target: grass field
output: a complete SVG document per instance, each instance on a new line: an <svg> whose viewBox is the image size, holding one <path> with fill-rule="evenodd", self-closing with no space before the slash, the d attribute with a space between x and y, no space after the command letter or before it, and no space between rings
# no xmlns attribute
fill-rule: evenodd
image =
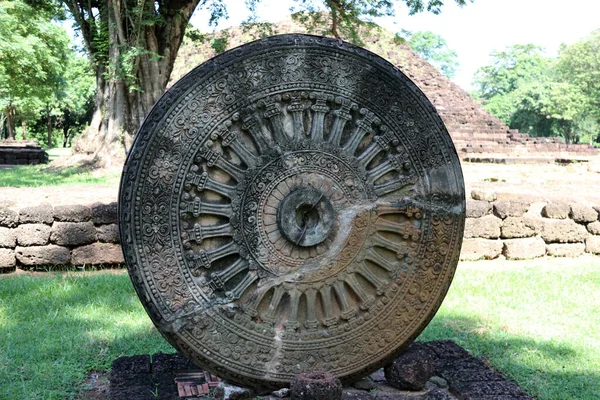
<svg viewBox="0 0 600 400"><path fill-rule="evenodd" d="M26 166L17 166L0 169L0 187L31 187L52 186L75 185L118 185L120 177L120 173L99 173L96 171L88 171L73 167L57 169L48 169L48 165L28 165Z"/></svg>
<svg viewBox="0 0 600 400"><path fill-rule="evenodd" d="M502 261L461 263L450 291L442 307L432 322L421 335L420 340L453 339L476 355L486 358L498 369L516 381L529 393L540 399L598 399L600 385L600 257L587 257L574 260L544 258L531 261ZM119 356L173 351L151 324L136 296L125 271L105 271L37 274L33 276L20 274L0 277L0 399L62 399L75 397L83 390L87 370L108 370L113 359Z"/></svg>

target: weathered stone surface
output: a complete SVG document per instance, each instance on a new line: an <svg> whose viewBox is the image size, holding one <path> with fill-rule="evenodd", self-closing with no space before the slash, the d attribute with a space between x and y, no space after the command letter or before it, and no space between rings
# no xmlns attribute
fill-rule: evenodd
<svg viewBox="0 0 600 400"><path fill-rule="evenodd" d="M108 264L123 264L124 262L121 246L109 243L94 243L89 245L78 247L72 250L72 265Z"/></svg>
<svg viewBox="0 0 600 400"><path fill-rule="evenodd" d="M277 398L285 398L289 397L290 393L290 389L288 388L282 388L278 390L271 393L271 395Z"/></svg>
<svg viewBox="0 0 600 400"><path fill-rule="evenodd" d="M14 227L18 226L19 216L18 212L3 206L0 206L0 226L7 227Z"/></svg>
<svg viewBox="0 0 600 400"><path fill-rule="evenodd" d="M596 235L600 235L600 221L595 221L597 222L593 222L587 225L587 229L591 234Z"/></svg>
<svg viewBox="0 0 600 400"><path fill-rule="evenodd" d="M15 267L16 265L16 260L15 253L13 249L8 249L0 248L0 269L11 269Z"/></svg>
<svg viewBox="0 0 600 400"><path fill-rule="evenodd" d="M325 353L327 370L344 381L351 382L407 346L424 326L445 294L456 263L464 225L465 196L459 162L453 143L434 116L435 110L409 80L383 60L336 40L298 35L281 35L244 45L229 58L215 58L177 83L155 106L133 142L120 189L119 220L128 267L141 299L154 320L173 320L173 326L159 324L158 329L169 329L170 342L209 370L219 370L221 377L241 386L278 388L290 384L300 363L303 370L319 370ZM383 272L407 282L427 276L427 290L403 290L401 297ZM400 128L398 112L418 124L418 134ZM247 368L231 360L239 352L232 343L245 343L241 357L253 360ZM212 301L199 303L190 313L188 304L201 297ZM206 116L209 98L202 93L218 93ZM281 341L273 340L272 327L276 325ZM398 256L416 266L406 270ZM194 122L205 117L215 122L203 125ZM364 337L383 346L365 346ZM204 339L204 324L214 340ZM393 334L374 322L383 320ZM180 326L194 326L200 329L176 329ZM405 304L422 304L407 310ZM350 358L347 349L357 350ZM354 71L349 76L338 71ZM399 111L386 105L396 104Z"/></svg>
<svg viewBox="0 0 600 400"><path fill-rule="evenodd" d="M560 257L577 257L584 253L586 247L585 243L552 243L546 245L547 255L551 256Z"/></svg>
<svg viewBox="0 0 600 400"><path fill-rule="evenodd" d="M504 247L503 254L509 259L529 259L544 256L546 251L546 245L543 239L536 237L534 238L508 239L504 241Z"/></svg>
<svg viewBox="0 0 600 400"><path fill-rule="evenodd" d="M588 234L586 227L577 223L570 219L564 220L543 219L542 238L548 243L572 243L585 241Z"/></svg>
<svg viewBox="0 0 600 400"><path fill-rule="evenodd" d="M118 223L118 218L117 211L118 207L116 202L106 204L102 203L94 203L91 208L92 216L92 220L96 225L113 224Z"/></svg>
<svg viewBox="0 0 600 400"><path fill-rule="evenodd" d="M569 205L565 203L561 202L551 202L546 204L542 210L542 216L553 219L565 219L569 217L570 209Z"/></svg>
<svg viewBox="0 0 600 400"><path fill-rule="evenodd" d="M401 390L408 390L415 391L423 389L425 385L434 374L439 365L439 359L435 352L426 345L418 342L414 342L391 363L384 367L385 376L389 384Z"/></svg>
<svg viewBox="0 0 600 400"><path fill-rule="evenodd" d="M71 253L69 249L65 247L53 245L47 245L45 246L19 247L16 248L16 256L19 263L25 266L58 265L69 264L71 257Z"/></svg>
<svg viewBox="0 0 600 400"><path fill-rule="evenodd" d="M598 221L598 212L592 207L576 203L575 204L571 204L570 209L570 215L569 213L570 218L577 222L582 223L586 223L591 222Z"/></svg>
<svg viewBox="0 0 600 400"><path fill-rule="evenodd" d="M76 246L88 244L95 242L97 240L96 233L96 229L94 225L90 220L86 222L58 222L54 223L50 237L51 242L59 245Z"/></svg>
<svg viewBox="0 0 600 400"><path fill-rule="evenodd" d="M495 239L500 237L502 220L493 215L489 215L479 218L467 218L465 224L464 238L480 238Z"/></svg>
<svg viewBox="0 0 600 400"><path fill-rule="evenodd" d="M506 239L530 237L540 233L542 228L542 219L526 216L520 217L507 217L503 222L501 228L501 237Z"/></svg>
<svg viewBox="0 0 600 400"><path fill-rule="evenodd" d="M51 228L49 225L41 224L21 224L15 229L15 233L17 244L21 246L27 246L44 245L48 244L51 230Z"/></svg>
<svg viewBox="0 0 600 400"><path fill-rule="evenodd" d="M490 202L486 201L467 199L466 204L466 218L478 218L482 217L491 213L492 209L492 205Z"/></svg>
<svg viewBox="0 0 600 400"><path fill-rule="evenodd" d="M16 239L15 230L5 227L0 227L0 248L14 248L16 244Z"/></svg>
<svg viewBox="0 0 600 400"><path fill-rule="evenodd" d="M377 386L376 382L373 381L370 377L366 377L366 378L361 379L353 383L352 382L352 387L362 390L371 390L376 388Z"/></svg>
<svg viewBox="0 0 600 400"><path fill-rule="evenodd" d="M521 217L526 212L529 207L529 204L525 202L517 200L506 200L502 201L495 201L493 204L494 209L494 213L499 217L503 219L510 217Z"/></svg>
<svg viewBox="0 0 600 400"><path fill-rule="evenodd" d="M81 205L59 205L54 207L54 218L56 221L67 222L83 222L91 220L91 209L89 206Z"/></svg>
<svg viewBox="0 0 600 400"><path fill-rule="evenodd" d="M119 229L117 224L110 224L108 225L102 225L96 228L98 241L102 242L111 243L120 243Z"/></svg>
<svg viewBox="0 0 600 400"><path fill-rule="evenodd" d="M318 371L311 371L301 373L292 380L290 384L290 392L292 400L338 400L342 398L342 385L339 379L328 372Z"/></svg>
<svg viewBox="0 0 600 400"><path fill-rule="evenodd" d="M596 254L600 254L600 236L590 235L589 235L586 240L586 246L585 251L591 253Z"/></svg>
<svg viewBox="0 0 600 400"><path fill-rule="evenodd" d="M480 200L484 201L491 202L495 201L497 198L497 196L495 192L480 190L472 190L471 195L472 199L476 200Z"/></svg>
<svg viewBox="0 0 600 400"><path fill-rule="evenodd" d="M255 395L253 391L249 389L236 386L222 380L215 389L211 398L214 400L249 400L254 399Z"/></svg>
<svg viewBox="0 0 600 400"><path fill-rule="evenodd" d="M496 259L502 252L503 248L503 242L499 240L493 240L478 238L468 238L463 240L461 251L460 260Z"/></svg>
<svg viewBox="0 0 600 400"><path fill-rule="evenodd" d="M19 212L19 224L30 223L37 223L52 224L53 220L53 207L49 204L42 204L37 206L22 208Z"/></svg>

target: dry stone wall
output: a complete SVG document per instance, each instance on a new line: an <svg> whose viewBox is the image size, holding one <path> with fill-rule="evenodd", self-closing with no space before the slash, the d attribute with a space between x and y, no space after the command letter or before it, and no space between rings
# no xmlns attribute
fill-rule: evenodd
<svg viewBox="0 0 600 400"><path fill-rule="evenodd" d="M473 191L467 202L467 215L461 260L471 260L505 258L510 259L527 259L545 256L566 257L576 257L585 253L600 255L600 206L593 207L575 202L571 203L558 202L532 203L522 199L498 200L493 192ZM116 203L88 205L63 205L54 207L47 204L15 210L0 206L0 272L10 272L17 268L30 269L45 269L51 266L110 266L124 263L120 242Z"/></svg>
<svg viewBox="0 0 600 400"><path fill-rule="evenodd" d="M495 194L491 192L473 191L467 202L467 215L463 245L461 255L462 260L492 259L503 257L510 259L528 259L545 256L568 257L576 257L585 253L600 254L600 226L599 215L600 207L593 207L575 202L571 203L557 202L533 203L523 199L505 200L496 200Z"/></svg>
<svg viewBox="0 0 600 400"><path fill-rule="evenodd" d="M116 265L124 263L120 242L117 213L117 203L97 203L90 205L54 206L47 204L15 210L0 206L0 272L8 272L20 268L44 269L50 266L90 265Z"/></svg>

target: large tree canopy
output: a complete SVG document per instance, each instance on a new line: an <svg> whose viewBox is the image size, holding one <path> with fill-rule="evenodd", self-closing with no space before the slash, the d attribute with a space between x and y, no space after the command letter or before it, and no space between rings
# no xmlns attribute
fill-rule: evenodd
<svg viewBox="0 0 600 400"><path fill-rule="evenodd" d="M228 17L224 0L159 0L155 1L137 0L28 0L47 11L54 9L60 4L65 5L73 18L87 50L94 64L97 86L94 117L87 133L75 147L76 151L91 155L102 164L110 164L115 157L122 159L133 135L152 106L165 90L190 17L198 6L210 10L210 25L215 26L220 19ZM330 27L329 34L339 38L358 40L358 28L370 17L393 14L395 5L404 3L411 15L425 10L439 14L445 0L293 0L296 17L308 23L321 11L325 11ZM259 0L247 0L243 3L253 13ZM474 0L450 0L461 6Z"/></svg>
<svg viewBox="0 0 600 400"><path fill-rule="evenodd" d="M600 53L586 42L568 47L564 46L557 59L546 57L540 47L531 44L511 46L502 51L492 53L492 63L478 70L475 77L475 82L478 87L476 94L483 102L486 109L513 128L538 136L562 135L567 143L576 142L581 139L592 141L596 128L589 116L600 115L594 101L600 103L599 86L597 82L599 65L594 63Z"/></svg>
<svg viewBox="0 0 600 400"><path fill-rule="evenodd" d="M48 15L43 12L37 12L22 1L0 1L0 108L4 113L7 119L7 137L15 139L15 122L17 113L27 114L53 96L59 87L67 63L70 41L64 30L51 22Z"/></svg>

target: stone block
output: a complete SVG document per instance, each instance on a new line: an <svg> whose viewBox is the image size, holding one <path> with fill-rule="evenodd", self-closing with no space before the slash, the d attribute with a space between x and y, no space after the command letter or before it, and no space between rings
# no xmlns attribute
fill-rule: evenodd
<svg viewBox="0 0 600 400"><path fill-rule="evenodd" d="M117 244L107 243L94 243L89 245L76 248L72 250L72 265L85 265L114 264L124 264L124 260L121 246Z"/></svg>
<svg viewBox="0 0 600 400"><path fill-rule="evenodd" d="M464 239L462 245L460 257L461 260L495 259L502 253L503 245L502 241L477 238L473 238L469 239Z"/></svg>
<svg viewBox="0 0 600 400"><path fill-rule="evenodd" d="M53 245L47 245L45 246L19 247L16 248L16 257L19 263L25 266L59 265L70 264L71 254L69 249L65 247Z"/></svg>
<svg viewBox="0 0 600 400"><path fill-rule="evenodd" d="M541 232L542 226L542 219L528 216L523 216L521 217L507 217L503 222L501 228L501 238L509 239L531 237Z"/></svg>
<svg viewBox="0 0 600 400"><path fill-rule="evenodd" d="M91 221L85 222L54 222L50 238L51 242L59 245L76 246L89 244L94 242L97 240L96 233L96 229L94 225Z"/></svg>
<svg viewBox="0 0 600 400"><path fill-rule="evenodd" d="M0 251L0 270L3 269L11 269L16 267L16 262L15 251L12 249L7 249L1 248Z"/></svg>
<svg viewBox="0 0 600 400"><path fill-rule="evenodd" d="M384 367L384 371L388 384L400 390L418 391L423 389L428 380L432 377L440 364L440 360L434 352L424 344L419 342L413 342L393 362Z"/></svg>
<svg viewBox="0 0 600 400"><path fill-rule="evenodd" d="M79 205L60 205L54 207L54 218L56 221L67 222L83 222L91 220L91 209L89 206Z"/></svg>
<svg viewBox="0 0 600 400"><path fill-rule="evenodd" d="M598 212L592 207L575 203L577 204L571 204L570 208L570 212L569 214L570 218L577 222L582 223L586 223L591 222L598 221Z"/></svg>
<svg viewBox="0 0 600 400"><path fill-rule="evenodd" d="M49 204L42 204L38 206L26 207L19 211L19 224L30 223L35 223L52 224L53 220L53 207Z"/></svg>
<svg viewBox="0 0 600 400"><path fill-rule="evenodd" d="M600 221L596 221L587 225L587 231L594 235L600 235Z"/></svg>
<svg viewBox="0 0 600 400"><path fill-rule="evenodd" d="M118 223L117 202L107 204L99 203L94 203L91 208L92 214L92 221L97 225L109 224L113 224Z"/></svg>
<svg viewBox="0 0 600 400"><path fill-rule="evenodd" d="M600 254L600 236L590 235L589 235L586 240L586 246L585 251L591 253L596 254Z"/></svg>
<svg viewBox="0 0 600 400"><path fill-rule="evenodd" d="M500 237L500 227L502 223L502 220L492 215L488 215L480 218L466 218L464 237L467 238L480 238L495 239Z"/></svg>
<svg viewBox="0 0 600 400"><path fill-rule="evenodd" d="M543 219L542 238L548 243L569 243L584 242L588 234L587 229L582 225L578 224L574 221L569 219L563 220Z"/></svg>
<svg viewBox="0 0 600 400"><path fill-rule="evenodd" d="M108 243L120 243L120 239L119 228L117 224L110 224L108 225L103 225L96 228L98 241Z"/></svg>
<svg viewBox="0 0 600 400"><path fill-rule="evenodd" d="M19 214L15 211L9 208L0 205L0 226L7 227L17 227L19 219Z"/></svg>
<svg viewBox="0 0 600 400"><path fill-rule="evenodd" d="M562 257L577 257L583 254L585 250L586 246L584 243L553 243L546 245L546 251L549 256Z"/></svg>
<svg viewBox="0 0 600 400"><path fill-rule="evenodd" d="M39 223L33 224L22 224L18 226L15 230L16 241L18 245L23 246L42 246L48 244L50 236L51 227L47 225Z"/></svg>
<svg viewBox="0 0 600 400"><path fill-rule="evenodd" d="M504 201L497 201L493 203L494 213L499 217L503 219L510 217L521 217L528 209L530 204L522 201L514 200L508 200Z"/></svg>
<svg viewBox="0 0 600 400"><path fill-rule="evenodd" d="M0 227L0 248L14 248L16 245L16 239L15 230L8 228L4 227Z"/></svg>
<svg viewBox="0 0 600 400"><path fill-rule="evenodd" d="M569 205L565 203L559 202L552 202L547 204L546 204L542 210L542 216L553 219L565 219L569 217L570 209Z"/></svg>
<svg viewBox="0 0 600 400"><path fill-rule="evenodd" d="M495 201L497 197L496 193L494 192L482 190L472 190L471 195L472 199L477 200L481 200L491 202Z"/></svg>
<svg viewBox="0 0 600 400"><path fill-rule="evenodd" d="M532 238L510 239L504 240L504 248L503 253L507 259L529 259L544 256L546 251L546 245L543 239L537 237Z"/></svg>
<svg viewBox="0 0 600 400"><path fill-rule="evenodd" d="M486 201L467 199L466 204L466 218L478 218L482 217L491 213L492 207L491 203Z"/></svg>

